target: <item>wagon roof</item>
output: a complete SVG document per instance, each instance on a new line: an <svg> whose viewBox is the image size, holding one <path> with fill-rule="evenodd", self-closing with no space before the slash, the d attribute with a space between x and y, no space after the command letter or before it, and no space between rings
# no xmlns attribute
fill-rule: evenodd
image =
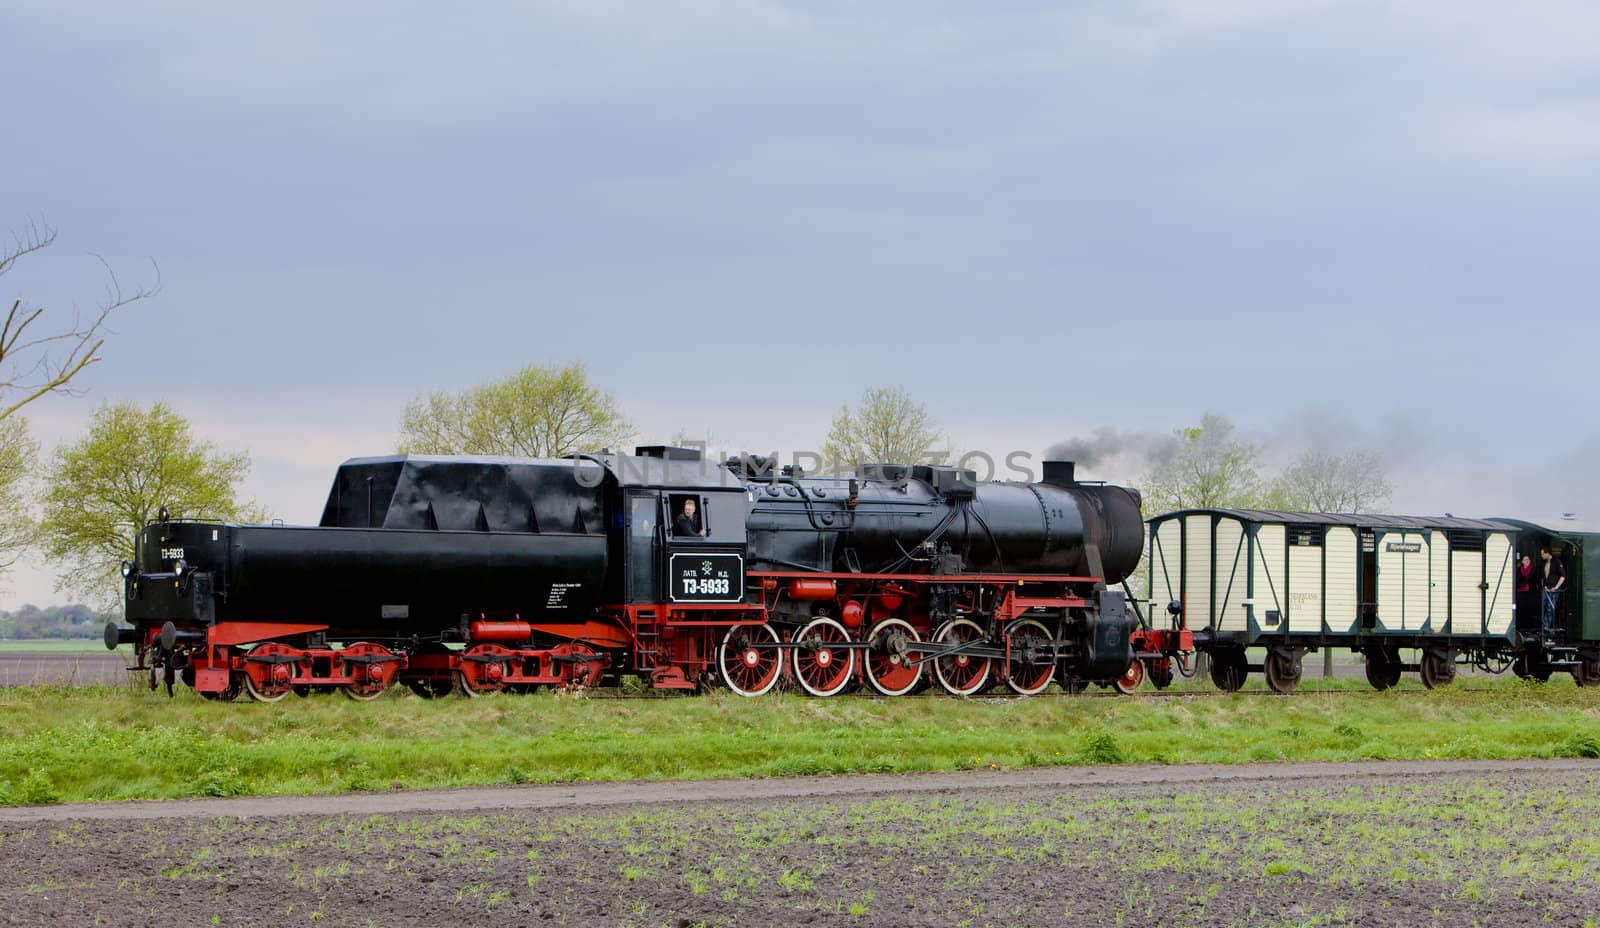
<svg viewBox="0 0 1600 928"><path fill-rule="evenodd" d="M1340 525L1361 528L1394 529L1418 529L1500 531L1518 531L1521 525L1506 519L1477 519L1448 516L1412 516L1366 513L1316 513L1270 510L1227 508L1209 509L1185 509L1155 516L1148 520L1153 523L1174 517L1198 514L1221 515L1247 522L1269 524Z"/></svg>

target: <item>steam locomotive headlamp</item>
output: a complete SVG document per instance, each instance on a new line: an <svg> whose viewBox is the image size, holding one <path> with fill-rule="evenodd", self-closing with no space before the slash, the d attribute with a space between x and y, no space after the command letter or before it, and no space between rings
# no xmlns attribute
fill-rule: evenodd
<svg viewBox="0 0 1600 928"><path fill-rule="evenodd" d="M133 562L124 559L121 563L121 575L124 579L128 578L132 575L134 568Z"/></svg>
<svg viewBox="0 0 1600 928"><path fill-rule="evenodd" d="M188 569L188 566L185 560L180 558L174 562L174 571L177 576L181 577L185 575Z"/></svg>

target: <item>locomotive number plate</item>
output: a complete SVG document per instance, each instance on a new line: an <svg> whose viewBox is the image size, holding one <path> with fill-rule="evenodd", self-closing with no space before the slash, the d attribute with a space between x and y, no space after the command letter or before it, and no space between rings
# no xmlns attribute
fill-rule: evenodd
<svg viewBox="0 0 1600 928"><path fill-rule="evenodd" d="M743 556L738 554L694 553L675 553L669 559L669 589L671 602L706 602L721 603L738 602L743 599Z"/></svg>

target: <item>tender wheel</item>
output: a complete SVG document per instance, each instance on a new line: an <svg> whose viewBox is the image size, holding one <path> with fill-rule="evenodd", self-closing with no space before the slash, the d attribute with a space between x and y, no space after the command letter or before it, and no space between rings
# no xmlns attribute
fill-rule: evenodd
<svg viewBox="0 0 1600 928"><path fill-rule="evenodd" d="M742 696L751 697L762 695L770 691L782 676L785 660L778 633L768 624L757 626L741 626L733 628L726 634L718 651L718 662L722 677L732 691Z"/></svg>
<svg viewBox="0 0 1600 928"><path fill-rule="evenodd" d="M792 640L795 645L792 656L795 680L805 692L813 696L824 697L835 695L843 691L851 680L855 666L855 651L848 648L849 634L841 624L829 617L817 617L794 633Z"/></svg>
<svg viewBox="0 0 1600 928"><path fill-rule="evenodd" d="M460 666L456 676L459 691L469 697L502 691L506 688L505 678L511 674L515 655L509 648L495 644L479 644L468 648L462 655Z"/></svg>
<svg viewBox="0 0 1600 928"><path fill-rule="evenodd" d="M1364 652L1366 663L1365 671L1369 684L1377 690L1386 690L1398 685L1402 675L1398 651L1391 647L1369 649Z"/></svg>
<svg viewBox="0 0 1600 928"><path fill-rule="evenodd" d="M246 674L235 672L230 674L228 688L220 693L212 692L203 692L199 695L208 700L229 702L234 701L240 696L244 689L243 679Z"/></svg>
<svg viewBox="0 0 1600 928"><path fill-rule="evenodd" d="M585 644L573 642L560 645L552 649L552 656L558 659L568 656L574 660L559 660L560 672L564 687L569 689L590 688L597 686L601 683L609 659Z"/></svg>
<svg viewBox="0 0 1600 928"><path fill-rule="evenodd" d="M1042 692L1053 680L1058 657L1056 645L1051 644L1053 637L1047 628L1038 621L1029 619L1011 623L1007 629L1009 656L1007 664L1007 685L1014 691L1022 695L1032 695Z"/></svg>
<svg viewBox="0 0 1600 928"><path fill-rule="evenodd" d="M256 645L246 654L243 678L244 689L252 699L260 702L275 703L285 699L293 690L293 683L301 650L279 643L268 642Z"/></svg>
<svg viewBox="0 0 1600 928"><path fill-rule="evenodd" d="M1447 686L1455 680L1456 668L1454 651L1434 651L1430 650L1423 653L1420 663L1420 677L1425 687L1431 689Z"/></svg>
<svg viewBox="0 0 1600 928"><path fill-rule="evenodd" d="M455 682L448 679L426 679L411 679L406 681L406 685L413 693L422 698L429 699L441 698L450 695L455 688Z"/></svg>
<svg viewBox="0 0 1600 928"><path fill-rule="evenodd" d="M1302 667L1300 655L1293 651L1272 649L1268 651L1264 667L1264 675L1269 688L1280 694L1288 694L1296 689L1301 679Z"/></svg>
<svg viewBox="0 0 1600 928"><path fill-rule="evenodd" d="M922 664L911 662L921 657L921 640L913 626L904 620L890 617L881 621L872 627L867 640L869 646L864 661L865 676L870 687L880 695L892 697L906 695L914 691L924 676Z"/></svg>
<svg viewBox="0 0 1600 928"><path fill-rule="evenodd" d="M345 695L354 700L363 702L375 700L381 695L398 672L398 661L387 659L394 656L389 649L379 644L368 642L357 642L346 647L340 653L340 660L346 675L353 679L342 688Z"/></svg>
<svg viewBox="0 0 1600 928"><path fill-rule="evenodd" d="M1113 684L1117 691L1125 695L1131 695L1137 691L1144 681L1146 674L1146 670L1142 661L1136 659L1131 661L1126 671Z"/></svg>
<svg viewBox="0 0 1600 928"><path fill-rule="evenodd" d="M1210 671L1211 679L1217 688L1225 692L1234 692L1242 688L1248 674L1248 663L1243 649L1230 649L1216 651L1212 655Z"/></svg>
<svg viewBox="0 0 1600 928"><path fill-rule="evenodd" d="M991 661L986 657L978 657L965 653L955 653L937 658L934 662L935 675L942 688L951 695L968 696L981 691L989 680ZM980 643L987 637L981 627L968 619L956 619L944 624L935 638L936 650L952 646Z"/></svg>

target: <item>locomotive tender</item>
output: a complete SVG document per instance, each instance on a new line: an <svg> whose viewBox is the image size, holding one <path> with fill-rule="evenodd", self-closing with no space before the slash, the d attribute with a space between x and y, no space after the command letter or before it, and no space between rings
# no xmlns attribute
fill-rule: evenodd
<svg viewBox="0 0 1600 928"><path fill-rule="evenodd" d="M953 695L970 695L1001 683L1020 694L1118 681L1137 660L1170 682L1171 656L1192 646L1186 632L1139 629L1116 586L1137 567L1145 535L1135 490L1076 481L1069 462L1045 462L1041 481L979 483L972 472L944 466L863 465L850 477L810 477L752 456L715 464L690 449L651 445L631 455L603 453L555 460L409 456L354 459L340 466L318 527L238 525L164 518L141 529L124 574L127 627L107 626L107 645L132 644L154 687L159 670L170 688L178 677L208 698L272 700L334 687L357 699L373 699L398 681L424 697L591 684L635 674L656 688L691 689L716 682L744 695L761 695L787 679L809 694L829 697L862 683L883 696L905 695L934 683ZM692 532L674 531L689 507Z"/></svg>

